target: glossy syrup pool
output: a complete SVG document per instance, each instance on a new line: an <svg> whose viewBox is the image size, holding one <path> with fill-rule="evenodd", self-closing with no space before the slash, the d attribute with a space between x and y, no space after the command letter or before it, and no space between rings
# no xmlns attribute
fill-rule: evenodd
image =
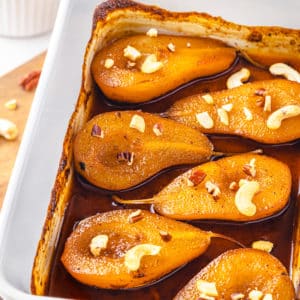
<svg viewBox="0 0 300 300"><path fill-rule="evenodd" d="M237 247L234 243L213 237L211 244L206 252L198 258L189 263L169 277L151 286L134 290L106 290L90 287L82 284L73 279L67 272L60 261L65 241L78 221L100 212L125 208L112 202L110 194L82 183L80 179L76 177L69 204L67 208L59 241L54 255L49 282L47 295L74 299L100 299L104 300L115 299L141 299L145 300L152 299L172 299L183 286L197 273L214 258L225 251ZM260 148L264 149L264 153L274 157L288 164L292 172L293 178L293 185L289 204L283 212L270 218L247 224L212 221L204 221L190 222L195 226L205 230L209 230L229 236L249 247L254 240L266 240L274 242L273 254L290 270L294 229L297 209L300 167L300 141L287 145L271 146L263 145L240 138L212 136L210 138L214 145L215 151L230 152L242 152ZM201 80L183 88L172 95L166 96L159 101L142 105L135 108L150 112L163 112L175 101L185 96L201 92L207 92L226 88L226 80L230 74L244 66L248 67L251 71L251 81L263 79L272 77L269 73L252 65L240 58L229 73L220 77L207 80ZM171 170L156 177L151 181L132 191L119 194L124 198L139 199L149 197L159 191L175 177L187 169L186 167ZM96 90L97 105L94 109L94 114L110 110L128 109L128 106L108 105L100 91ZM141 208L152 209L149 205Z"/></svg>

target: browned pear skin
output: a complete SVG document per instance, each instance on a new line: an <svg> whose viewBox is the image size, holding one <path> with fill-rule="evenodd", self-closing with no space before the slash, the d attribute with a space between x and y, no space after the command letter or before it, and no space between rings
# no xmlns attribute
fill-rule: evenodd
<svg viewBox="0 0 300 300"><path fill-rule="evenodd" d="M224 253L215 259L190 280L186 286L175 296L174 300L198 300L200 293L197 287L197 280L203 280L216 283L218 294L214 299L232 300L231 295L238 293L244 294L244 299L249 299L248 295L250 291L255 290L261 291L264 295L271 294L273 300L295 300L295 291L286 269L279 260L272 255L264 251L247 248L231 250Z"/></svg>
<svg viewBox="0 0 300 300"><path fill-rule="evenodd" d="M187 97L178 101L171 107L167 113L168 117L179 122L198 129L202 132L212 134L225 134L241 136L247 138L266 144L275 144L289 142L300 138L300 115L283 120L279 129L271 129L267 127L267 119L270 114L280 108L287 105L300 105L300 85L299 83L283 79L275 79L261 81L251 82L235 88L210 93L214 101L214 105L206 103L201 94ZM206 112L210 115L214 122L214 126L209 129L204 129L196 119L196 113ZM233 105L232 110L228 112L229 124L227 125L221 122L216 110L229 103ZM264 102L266 96L271 96L271 111L264 111ZM247 120L243 109L247 107L252 114L252 120Z"/></svg>
<svg viewBox="0 0 300 300"><path fill-rule="evenodd" d="M117 112L108 112L98 115L91 119L77 135L74 142L74 152L75 166L78 172L88 181L98 187L110 190L121 190L133 187L144 181L162 170L172 166L185 164L198 163L209 160L212 153L213 146L205 135L194 129L178 123L172 120L167 119L151 114L138 111L119 111ZM142 132L135 128L130 127L131 121L135 114L144 119L146 131Z"/></svg>
<svg viewBox="0 0 300 300"><path fill-rule="evenodd" d="M91 68L93 76L97 84L103 92L109 99L121 102L136 103L148 101L166 93L183 84L197 78L216 74L227 70L232 64L236 57L236 50L227 46L223 43L215 40L200 38L158 35L157 37L150 37L146 35L136 35L123 38L100 50L95 56L92 63ZM155 72L149 74L141 72L141 66L147 55L155 54L158 61L163 62L163 67ZM129 59L123 55L124 50L127 46L131 46L137 49L141 53L141 57L134 61L135 65L128 68L128 63ZM109 68L105 68L105 62L107 58L113 59L114 65ZM174 51L171 51L172 47L168 50L168 45L174 45Z"/></svg>
<svg viewBox="0 0 300 300"><path fill-rule="evenodd" d="M134 222L130 222L130 215L137 210L119 210L98 214L85 219L80 222L67 240L61 259L68 272L77 280L84 284L107 289L125 289L137 287L153 282L202 254L206 250L210 243L210 239L214 234L210 232L203 231L191 225L168 219L158 215L153 214L148 211L141 210L138 221ZM162 247L157 255L150 255L142 257L138 271L130 271L124 263L124 256L127 251L133 247L142 244L149 244ZM108 235L108 241L107 248L102 250L99 256L93 256L88 248L92 238L98 235Z"/></svg>
<svg viewBox="0 0 300 300"><path fill-rule="evenodd" d="M154 207L155 211L170 218L181 220L214 219L233 221L252 221L271 216L276 213L281 211L287 204L289 199L292 181L291 174L288 166L282 162L268 156L248 153L246 154L236 155L205 163L186 172L176 178L160 192L152 198L145 200L149 203L154 203ZM241 213L238 209L235 203L235 196L239 187L238 187L240 179L246 179L250 181L257 181L259 184L259 192L255 194L252 200L256 207L255 215L249 216ZM220 194L215 196L207 191L206 184L209 181L216 185L220 190ZM246 170L252 159L255 159L255 167L256 173L253 178ZM230 187L235 181L235 187ZM142 200L131 200L137 202ZM193 181L196 182L194 186Z"/></svg>

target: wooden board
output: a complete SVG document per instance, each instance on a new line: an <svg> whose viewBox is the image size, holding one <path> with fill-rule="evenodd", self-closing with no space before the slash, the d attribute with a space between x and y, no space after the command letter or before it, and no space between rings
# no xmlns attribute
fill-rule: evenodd
<svg viewBox="0 0 300 300"><path fill-rule="evenodd" d="M0 78L0 118L5 118L10 120L17 124L19 132L18 138L13 141L8 141L1 137L0 138L0 208L1 208L8 183L15 160L20 143L22 138L23 132L27 119L29 113L35 90L29 92L22 89L19 85L20 80L31 71L36 70L41 70L45 57L45 53L42 53L28 62ZM18 105L17 110L11 111L4 107L4 103L11 99L16 99Z"/></svg>

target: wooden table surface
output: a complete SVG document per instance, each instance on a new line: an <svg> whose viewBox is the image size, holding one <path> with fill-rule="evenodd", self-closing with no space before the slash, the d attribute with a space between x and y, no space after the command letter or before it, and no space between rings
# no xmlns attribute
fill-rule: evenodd
<svg viewBox="0 0 300 300"><path fill-rule="evenodd" d="M0 208L1 208L8 183L15 160L20 143L22 138L23 132L27 119L29 113L35 90L29 92L23 90L19 83L22 78L30 72L36 70L41 70L45 57L45 53L42 53L28 62L0 78L0 117L8 119L12 121L17 125L19 132L18 139L9 142L2 137L0 137ZM16 110L11 111L4 107L5 101L16 98L18 106Z"/></svg>

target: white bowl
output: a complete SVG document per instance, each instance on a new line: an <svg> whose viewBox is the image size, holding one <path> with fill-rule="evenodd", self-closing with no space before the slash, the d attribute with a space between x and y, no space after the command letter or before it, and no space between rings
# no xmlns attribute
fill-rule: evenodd
<svg viewBox="0 0 300 300"><path fill-rule="evenodd" d="M8 37L25 37L37 35L45 33L52 29L55 21L59 0L0 0L0 35Z"/></svg>

